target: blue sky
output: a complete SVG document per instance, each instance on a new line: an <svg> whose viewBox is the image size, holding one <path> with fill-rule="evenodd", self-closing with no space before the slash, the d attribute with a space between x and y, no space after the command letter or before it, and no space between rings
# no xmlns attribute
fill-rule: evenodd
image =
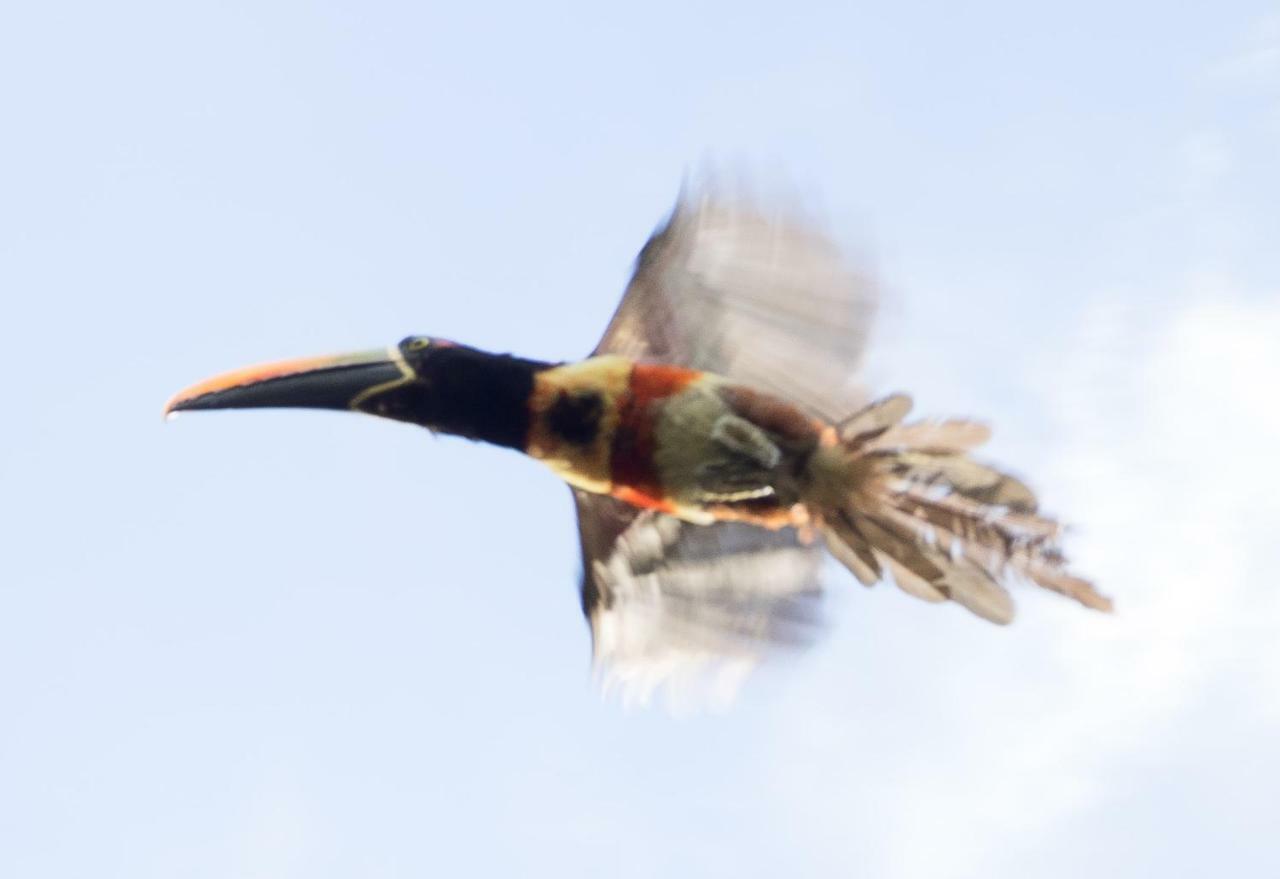
<svg viewBox="0 0 1280 879"><path fill-rule="evenodd" d="M1273 462L1280 426L1270 399L1280 378L1280 13L1273 3L1171 4L789 4L528 5L68 3L11 5L0 13L0 262L0 361L9 398L0 454L0 874L18 876L778 875L920 877L1274 874L1280 867L1272 823L1280 714L1280 602ZM682 174L710 160L790 179L887 288L868 377L877 390L910 389L923 413L981 415L997 425L991 454L1029 476L1051 508L1076 524L1068 548L1118 602L1114 619L1022 590L1019 622L1005 630L833 574L832 633L816 650L756 677L729 715L677 719L599 701L590 684L588 636L575 597L578 557L568 494L550 474L517 456L370 419L323 413L237 413L160 422L163 400L187 382L245 362L384 345L414 331L544 358L574 358L593 346L644 238L672 204Z"/></svg>

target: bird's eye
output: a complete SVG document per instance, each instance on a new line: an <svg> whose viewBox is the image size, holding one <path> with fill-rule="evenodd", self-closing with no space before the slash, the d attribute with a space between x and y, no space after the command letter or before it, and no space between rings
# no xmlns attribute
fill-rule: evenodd
<svg viewBox="0 0 1280 879"><path fill-rule="evenodd" d="M407 349L412 352L417 352L426 349L430 344L430 340L423 337L417 337L412 339L408 342Z"/></svg>

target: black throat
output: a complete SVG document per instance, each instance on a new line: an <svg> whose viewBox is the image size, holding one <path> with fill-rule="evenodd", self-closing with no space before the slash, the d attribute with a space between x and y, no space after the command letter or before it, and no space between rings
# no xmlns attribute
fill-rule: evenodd
<svg viewBox="0 0 1280 879"><path fill-rule="evenodd" d="M382 414L423 425L444 432L523 451L530 428L530 404L535 374L553 364L504 355L498 355L459 345L435 345L413 364L418 380L386 393Z"/></svg>

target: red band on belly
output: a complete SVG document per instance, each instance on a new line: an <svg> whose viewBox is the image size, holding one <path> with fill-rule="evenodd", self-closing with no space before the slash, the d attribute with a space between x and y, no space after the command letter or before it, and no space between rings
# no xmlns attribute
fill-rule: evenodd
<svg viewBox="0 0 1280 879"><path fill-rule="evenodd" d="M619 422L612 441L611 470L614 496L634 505L671 512L674 507L667 498L654 464L656 421L667 399L683 390L702 375L697 371L678 367L637 363L633 366L629 379L627 396L621 401Z"/></svg>

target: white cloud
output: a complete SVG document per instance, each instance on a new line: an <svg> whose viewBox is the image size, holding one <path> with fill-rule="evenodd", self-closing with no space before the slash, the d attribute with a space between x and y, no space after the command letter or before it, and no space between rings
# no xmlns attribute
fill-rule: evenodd
<svg viewBox="0 0 1280 879"><path fill-rule="evenodd" d="M1054 843L1053 829L1064 820L1107 808L1111 781L1189 733L1209 740L1217 726L1207 698L1229 687L1251 695L1258 723L1280 723L1280 592L1271 576L1280 560L1274 529L1280 522L1280 486L1272 471L1280 439L1280 408L1273 404L1280 377L1280 298L1251 299L1209 279L1163 316L1138 307L1102 303L1090 309L1037 376L1050 412L1060 418L1059 446L1044 451L1052 467L1036 475L1052 505L1083 525L1072 544L1080 566L1117 598L1118 614L1108 619L1023 593L1022 618L1009 636L925 621L902 635L917 638L925 661L895 672L895 691L858 701L832 694L832 679L805 682L778 734L777 784L792 832L824 851L844 870L871 864L876 875L915 877L998 875L1005 860ZM870 661L905 662L910 650L893 637L866 654ZM829 670L844 677L877 673L865 666ZM880 615L886 601L866 610Z"/></svg>

